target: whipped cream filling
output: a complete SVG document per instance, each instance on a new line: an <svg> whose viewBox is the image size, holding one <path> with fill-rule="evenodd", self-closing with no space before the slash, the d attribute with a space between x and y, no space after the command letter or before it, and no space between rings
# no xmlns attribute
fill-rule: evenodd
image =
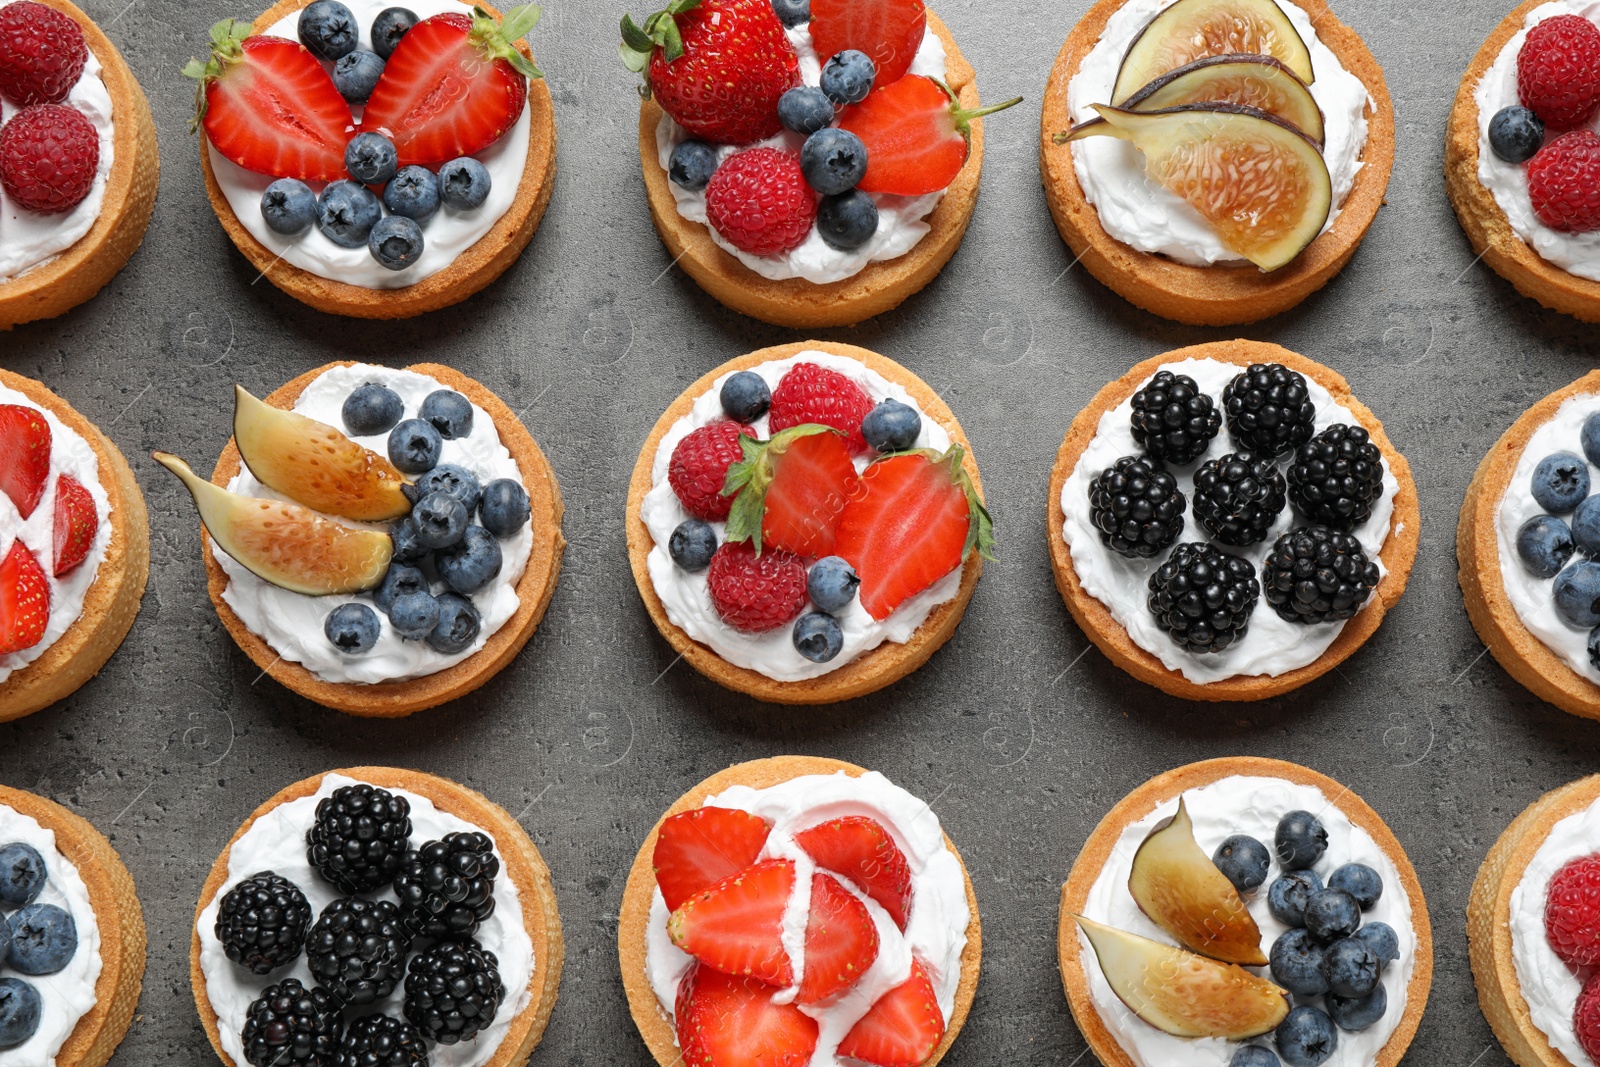
<svg viewBox="0 0 1600 1067"><path fill-rule="evenodd" d="M41 412L51 430L51 461L45 491L31 515L25 521L11 498L0 491L0 559L4 558L18 538L30 550L46 577L50 593L50 612L44 637L32 647L0 656L0 685L14 672L34 662L56 643L82 615L84 600L97 575L112 537L110 498L99 480L98 458L91 444L51 412L35 403L22 393L0 384L0 405L18 405ZM86 488L93 499L99 523L87 557L78 567L59 578L54 575L54 523L58 480L63 473L72 477Z"/></svg>
<svg viewBox="0 0 1600 1067"><path fill-rule="evenodd" d="M285 263L326 279L377 290L407 288L448 268L459 256L482 240L512 206L522 179L528 155L531 111L527 104L515 124L495 143L474 157L488 169L492 182L490 195L481 207L465 211L442 205L436 215L423 226L424 252L414 265L397 272L380 265L365 245L351 249L334 244L314 224L309 231L293 237L277 234L266 225L261 210L261 196L277 175L256 174L230 161L207 142L206 147L217 184L242 225L261 244ZM379 12L392 5L388 0L344 0L361 28L359 48L371 50L370 26ZM423 19L447 12L469 14L472 6L455 0L408 0L405 6ZM298 10L258 33L297 40ZM365 106L352 103L351 110L358 124ZM308 183L318 195L328 183Z"/></svg>
<svg viewBox="0 0 1600 1067"><path fill-rule="evenodd" d="M756 257L733 246L708 224L705 192L685 189L668 180L680 214L685 220L705 225L713 241L749 269L772 281L802 278L815 284L828 284L853 277L871 263L891 260L908 253L932 228L925 220L942 199L945 191L914 197L870 193L879 210L879 226L874 236L857 250L845 251L829 247L815 227L802 245L780 256ZM941 80L946 77L946 53L941 39L929 28L908 73ZM785 31L799 59L801 79L813 87L820 83L821 61L813 45L808 23ZM738 152L757 147L774 147L798 156L807 137L785 130L766 140L748 146L716 146L719 164ZM657 129L658 164L667 171L673 150L690 135L665 113Z"/></svg>
<svg viewBox="0 0 1600 1067"><path fill-rule="evenodd" d="M1279 819L1293 810L1306 810L1319 817L1329 833L1329 847L1314 870L1324 880L1341 865L1353 862L1369 865L1383 879L1383 893L1373 910L1362 913L1362 923L1385 922L1395 930L1399 943L1399 959L1386 967L1381 980L1389 1000L1384 1018L1364 1031L1338 1033L1338 1047L1323 1067L1371 1067L1403 1018L1418 945L1412 917L1413 907L1395 864L1366 831L1355 824L1318 788L1269 777L1231 776L1183 794L1198 846L1209 856L1228 837L1243 833L1271 846ZM1134 1015L1115 995L1101 970L1095 952L1080 930L1079 939L1091 997L1102 1020L1137 1067L1227 1067L1239 1044L1220 1039L1183 1039L1159 1031ZM1141 912L1128 889L1134 854L1147 836L1177 809L1176 795L1126 828L1090 891L1084 909L1085 917L1168 945L1176 942ZM1266 887L1283 872L1275 860L1266 883L1245 901L1263 936L1264 950L1288 930L1268 909ZM1269 968L1246 968L1271 980ZM1320 1003L1322 998L1296 998L1295 1003ZM1256 1041L1270 1046L1271 1036Z"/></svg>
<svg viewBox="0 0 1600 1067"><path fill-rule="evenodd" d="M284 803L255 821L231 846L226 881L195 922L206 994L217 1019L222 1046L235 1065L246 1065L241 1032L251 1004L267 987L293 977L309 988L316 985L303 954L290 966L259 977L229 960L214 930L222 898L238 883L261 871L273 871L301 888L312 908L313 922L329 904L345 895L323 879L307 861L305 834L314 822L316 803L355 780L327 773L314 795ZM493 890L494 910L474 937L482 947L495 955L506 994L493 1020L473 1041L451 1045L431 1043L428 1052L431 1067L482 1067L496 1055L515 1018L530 1004L535 949L523 924L520 893L506 871L504 857L496 843L495 854L502 862ZM429 798L391 787L388 791L409 801L413 846L459 832L493 833L437 808ZM404 984L388 997L346 1015L386 1013L400 1018ZM395 900L392 890L386 888L368 897Z"/></svg>
<svg viewBox="0 0 1600 1067"><path fill-rule="evenodd" d="M888 641L906 643L936 607L952 599L960 590L961 566L903 604L885 620L874 620L857 599L835 615L843 632L843 650L832 660L821 664L808 660L794 648L791 624L763 634L742 633L722 621L712 604L706 572L690 573L675 565L668 547L672 531L690 517L666 478L674 448L694 430L725 419L719 391L732 372L719 378L667 432L658 447L652 470L652 488L642 501L640 515L655 543L646 560L652 584L672 623L734 665L758 672L776 681L795 681L824 676ZM790 358L751 367L773 389L791 367L808 362L841 373L863 388L876 404L890 398L922 411L916 400L906 390L856 360L816 351L807 351ZM915 447L944 452L952 444L948 431L923 412L922 428ZM768 437L768 420L765 415L750 425L760 439ZM871 456L855 457L857 469L864 469ZM721 544L726 523L713 523Z"/></svg>
<svg viewBox="0 0 1600 1067"><path fill-rule="evenodd" d="M98 165L89 194L69 212L53 214L35 212L18 205L0 186L0 285L52 261L83 238L95 224L102 211L108 181L114 160L113 105L101 75L104 67L91 49L81 76L63 103L84 115L96 131L99 143ZM16 102L0 97L0 127L11 120L22 109ZM1 9L15 0L0 2Z"/></svg>
<svg viewBox="0 0 1600 1067"><path fill-rule="evenodd" d="M1505 107L1520 104L1517 80L1519 54L1529 31L1541 21L1559 15L1574 14L1600 23L1600 0L1554 0L1530 11L1522 28L1508 42L1474 89L1480 134L1477 176L1481 184L1490 191L1516 234L1543 259L1578 277L1600 281L1600 232L1568 233L1549 228L1537 218L1529 196L1526 164L1511 164L1496 156L1489 142L1488 127L1495 114ZM1600 119L1589 127L1600 128ZM1550 138L1560 135L1553 131Z"/></svg>
<svg viewBox="0 0 1600 1067"><path fill-rule="evenodd" d="M0 804L0 846L21 842L35 848L44 859L48 880L36 902L60 907L71 915L77 930L78 948L64 969L49 976L26 976L6 968L4 976L20 979L34 986L42 999L42 1018L37 1032L23 1044L0 1054L0 1062L7 1067L55 1067L57 1055L82 1018L92 1010L97 1002L95 987L103 969L100 928L85 885L75 866L57 848L54 832L22 812Z"/></svg>
<svg viewBox="0 0 1600 1067"><path fill-rule="evenodd" d="M511 537L499 540L503 561L500 573L487 587L469 597L482 617L479 636L467 650L454 654L440 653L425 642L402 639L383 612L377 610L381 635L373 648L361 655L345 655L324 636L326 616L343 603L358 602L372 606L371 593L314 597L277 587L252 573L210 541L211 553L230 578L222 597L250 631L263 639L286 660L299 663L324 682L368 684L409 680L440 672L475 655L521 606L516 587L525 571L534 540L531 522ZM426 395L447 387L433 378L410 371L361 364L330 369L306 387L292 410L345 432L341 409L345 400L361 383L380 382L401 396L407 418L415 418ZM474 404L473 430L469 437L444 441L440 464L454 464L472 471L483 485L503 477L524 482L517 464L501 441L491 415ZM289 497L263 486L243 464L226 488L242 496L289 501ZM387 434L350 439L387 457ZM434 580L431 590L437 595L448 587ZM335 519L353 527L362 524Z"/></svg>
<svg viewBox="0 0 1600 1067"><path fill-rule="evenodd" d="M1280 675L1312 663L1328 649L1346 622L1305 625L1284 620L1262 596L1250 617L1247 633L1220 653L1195 654L1184 649L1158 626L1147 606L1149 578L1166 559L1167 552L1154 559L1127 559L1103 544L1092 520L1088 491L1096 478L1121 457L1145 454L1131 432L1132 395L1102 416L1096 433L1062 489L1061 503L1065 517L1063 532L1081 586L1105 606L1136 644L1194 683L1205 684L1239 676ZM1386 573L1378 556L1390 534L1398 483L1385 456L1382 492L1368 520L1352 532L1368 555ZM1201 458L1188 468L1169 468L1189 505L1178 543L1210 540L1192 513L1193 476L1202 464L1236 450L1225 425ZM1190 377L1221 407L1224 388L1244 367L1211 359L1191 359L1162 365L1159 369ZM1279 536L1308 522L1287 504L1263 542L1245 548L1217 545L1222 551L1249 559L1260 579L1261 565ZM1315 429L1318 433L1336 423L1360 425L1359 421L1313 378L1304 379L1316 411ZM1278 462L1280 472L1287 467L1287 457ZM1375 593L1361 609L1368 610L1375 599Z"/></svg>
<svg viewBox="0 0 1600 1067"><path fill-rule="evenodd" d="M1210 223L1180 196L1146 176L1145 157L1133 144L1109 137L1094 137L1071 143L1075 174L1087 200L1097 208L1100 224L1110 236L1140 252L1163 254L1187 265L1244 264L1248 262L1223 245ZM1308 12L1288 0L1276 0L1310 51L1314 80L1309 88L1325 119L1324 156L1333 184L1333 202L1323 233L1333 226L1363 164L1361 157L1368 137L1367 109L1376 107L1364 83L1344 67L1335 53L1318 37ZM1068 109L1074 124L1098 117L1090 105L1109 103L1124 55L1147 24L1174 0L1131 0L1110 17L1099 41L1084 59L1068 87Z"/></svg>
<svg viewBox="0 0 1600 1067"><path fill-rule="evenodd" d="M833 1067L840 1062L837 1046L878 999L910 978L912 958L921 962L935 990L938 1005L947 1023L953 1012L970 917L961 862L947 846L939 820L927 804L874 771L855 778L843 774L802 776L763 790L739 785L705 799L704 806L732 808L756 814L772 827L760 859L784 859L795 863L795 890L784 915L782 940L791 961L797 986L803 975L805 934L811 879L818 867L793 839L808 828L845 816L867 816L881 823L904 854L912 873L912 901L906 930L902 933L881 906L843 877L837 881L868 908L879 936L879 956L854 987L824 1005L800 1005L800 1010L817 1021L820 1033L809 1067ZM655 890L646 935L646 973L664 1016L672 1020L679 987L694 959L673 945L667 933L668 911L660 891ZM775 1003L792 1003L798 987L773 993Z"/></svg>

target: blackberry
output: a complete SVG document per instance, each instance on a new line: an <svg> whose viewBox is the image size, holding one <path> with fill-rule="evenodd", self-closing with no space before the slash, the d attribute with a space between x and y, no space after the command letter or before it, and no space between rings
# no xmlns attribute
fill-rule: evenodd
<svg viewBox="0 0 1600 1067"><path fill-rule="evenodd" d="M1224 552L1207 543L1191 542L1178 545L1164 563L1149 577L1147 605L1158 625L1186 650L1196 653L1221 652L1243 636L1260 595L1260 586L1250 561Z"/></svg>
<svg viewBox="0 0 1600 1067"><path fill-rule="evenodd" d="M1354 536L1317 525L1293 530L1279 537L1263 562L1261 581L1266 599L1283 619L1293 623L1311 624L1351 619L1362 608L1381 578L1377 563L1370 561L1358 540Z"/></svg>
<svg viewBox="0 0 1600 1067"><path fill-rule="evenodd" d="M314 822L306 835L308 861L323 877L346 893L368 892L391 883L408 849L411 830L409 801L364 782L339 788L318 803Z"/></svg>
<svg viewBox="0 0 1600 1067"><path fill-rule="evenodd" d="M1184 466L1198 459L1220 431L1222 418L1211 396L1201 391L1193 378L1163 370L1157 373L1132 398L1131 424L1134 438L1151 456L1177 466Z"/></svg>
<svg viewBox="0 0 1600 1067"><path fill-rule="evenodd" d="M448 834L444 839L426 843L419 849L408 852L394 882L394 888L414 933L433 938L471 935L494 911L493 887L500 865L493 852L493 842L484 834L473 831Z"/></svg>
<svg viewBox="0 0 1600 1067"><path fill-rule="evenodd" d="M494 1019L505 993L496 957L470 938L460 941L438 942L413 958L405 982L404 1015L426 1038L445 1045L471 1040Z"/></svg>
<svg viewBox="0 0 1600 1067"><path fill-rule="evenodd" d="M339 1047L337 1067L428 1067L428 1058L424 1039L414 1026L402 1020L381 1014L360 1017L350 1024Z"/></svg>
<svg viewBox="0 0 1600 1067"><path fill-rule="evenodd" d="M1223 399L1230 435L1242 450L1273 458L1284 456L1311 439L1314 430L1315 408L1309 397L1307 384L1303 376L1279 364L1253 364L1234 378L1224 390Z"/></svg>
<svg viewBox="0 0 1600 1067"><path fill-rule="evenodd" d="M367 1006L392 993L403 978L412 935L405 927L399 907L391 901L354 897L335 900L324 908L306 939L306 958L312 976L343 1005Z"/></svg>
<svg viewBox="0 0 1600 1067"><path fill-rule="evenodd" d="M290 978L265 989L259 998L249 1006L242 1032L245 1059L254 1067L336 1067L338 1048L343 1026L339 1006L328 992L320 988L306 989L298 979Z"/></svg>
<svg viewBox="0 0 1600 1067"><path fill-rule="evenodd" d="M230 960L258 975L265 975L294 961L300 954L311 918L311 908L302 891L293 883L271 871L264 871L253 875L233 887L221 900L214 932Z"/></svg>
<svg viewBox="0 0 1600 1067"><path fill-rule="evenodd" d="M1298 448L1287 473L1290 498L1296 509L1311 522L1347 532L1370 519L1372 505L1382 494L1383 473L1380 450L1370 442L1368 431L1361 427L1335 423Z"/></svg>
<svg viewBox="0 0 1600 1067"><path fill-rule="evenodd" d="M1230 546L1243 547L1263 542L1286 505L1286 483L1271 459L1234 452L1206 463L1194 475L1193 508L1196 521L1217 541Z"/></svg>
<svg viewBox="0 0 1600 1067"><path fill-rule="evenodd" d="M1140 456L1121 457L1112 467L1106 469L1091 483L1089 494L1092 521L1103 543L1119 554L1131 558L1152 558L1175 542L1184 527L1185 499L1177 487L1176 479L1154 460Z"/></svg>

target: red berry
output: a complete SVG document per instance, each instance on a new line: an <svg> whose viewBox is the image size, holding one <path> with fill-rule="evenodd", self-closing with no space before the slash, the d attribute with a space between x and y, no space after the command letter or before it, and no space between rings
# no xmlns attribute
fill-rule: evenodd
<svg viewBox="0 0 1600 1067"><path fill-rule="evenodd" d="M49 424L37 409L20 405L0 405L0 492L8 496L22 519L27 520L37 507L47 487L52 447L52 435Z"/></svg>
<svg viewBox="0 0 1600 1067"><path fill-rule="evenodd" d="M20 0L0 8L0 95L22 106L63 102L80 78L88 57L88 50L81 27L68 15L32 0Z"/></svg>
<svg viewBox="0 0 1600 1067"><path fill-rule="evenodd" d="M869 450L861 431L861 423L874 407L872 399L861 387L841 373L810 363L800 363L787 372L773 391L769 417L769 432L774 435L791 427L810 423L828 426L847 435L851 453L862 454Z"/></svg>
<svg viewBox="0 0 1600 1067"><path fill-rule="evenodd" d="M1542 21L1529 31L1518 57L1518 87L1521 101L1552 129L1569 129L1586 124L1600 107L1600 29L1586 18L1578 15L1560 15Z"/></svg>
<svg viewBox="0 0 1600 1067"><path fill-rule="evenodd" d="M1552 949L1563 961L1574 967L1592 967L1600 965L1600 854L1573 860L1561 868L1552 879L1547 894L1545 917L1547 938Z"/></svg>
<svg viewBox="0 0 1600 1067"><path fill-rule="evenodd" d="M817 55L824 60L848 48L864 52L875 64L877 85L888 85L902 78L908 71L923 42L926 30L926 9L922 0L812 0L810 30Z"/></svg>
<svg viewBox="0 0 1600 1067"><path fill-rule="evenodd" d="M729 421L719 421L690 432L674 450L668 467L668 480L679 500L692 516L709 522L726 521L733 503L733 497L722 495L729 466L742 459L740 436L755 436L750 427Z"/></svg>
<svg viewBox="0 0 1600 1067"><path fill-rule="evenodd" d="M691 897L706 890L755 863L768 838L769 828L761 818L740 810L705 805L667 818L660 827L653 853L653 867L666 907L674 911Z"/></svg>
<svg viewBox="0 0 1600 1067"><path fill-rule="evenodd" d="M99 527L99 518L92 495L82 484L68 474L58 476L53 521L53 575L60 578L74 570L84 562L88 555Z"/></svg>
<svg viewBox="0 0 1600 1067"><path fill-rule="evenodd" d="M1526 166L1530 199L1537 217L1547 226L1565 232L1583 233L1600 229L1600 137L1587 129L1562 135L1544 146Z"/></svg>
<svg viewBox="0 0 1600 1067"><path fill-rule="evenodd" d="M58 104L42 104L23 109L0 130L0 184L19 206L39 213L55 214L69 212L87 197L92 188L99 161L99 136L86 117L74 108Z"/></svg>
<svg viewBox="0 0 1600 1067"><path fill-rule="evenodd" d="M1581 1046L1590 1059L1600 1063L1600 975L1590 978L1583 988L1574 1009L1574 1030Z"/></svg>
<svg viewBox="0 0 1600 1067"><path fill-rule="evenodd" d="M736 248L755 256L777 256L798 247L810 236L817 213L817 199L804 178L798 156L772 148L759 148L733 155L719 167L706 187L706 207L709 224Z"/></svg>
<svg viewBox="0 0 1600 1067"><path fill-rule="evenodd" d="M50 590L45 573L32 553L19 538L13 540L11 548L0 563L0 656L32 648L42 640L47 630L50 611Z"/></svg>
<svg viewBox="0 0 1600 1067"><path fill-rule="evenodd" d="M758 555L749 542L725 542L714 555L707 573L712 604L722 621L736 629L748 633L762 633L774 630L797 618L804 609L808 599L806 569L800 557L782 550L768 550Z"/></svg>

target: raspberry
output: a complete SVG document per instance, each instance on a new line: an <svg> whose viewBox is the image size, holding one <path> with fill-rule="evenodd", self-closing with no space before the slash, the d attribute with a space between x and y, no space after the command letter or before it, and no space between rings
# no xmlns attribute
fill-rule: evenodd
<svg viewBox="0 0 1600 1067"><path fill-rule="evenodd" d="M1581 1046L1590 1059L1600 1062L1600 976L1590 978L1581 992L1574 1009L1574 1030Z"/></svg>
<svg viewBox="0 0 1600 1067"><path fill-rule="evenodd" d="M791 427L807 424L818 424L832 427L847 435L851 453L864 454L869 448L861 430L863 419L874 409L873 401L863 389L843 374L811 363L800 363L787 372L773 391L769 415L769 433L774 435Z"/></svg>
<svg viewBox="0 0 1600 1067"><path fill-rule="evenodd" d="M1600 137L1588 129L1565 134L1549 143L1526 165L1530 199L1536 214L1543 223L1555 230L1578 233L1600 230Z"/></svg>
<svg viewBox="0 0 1600 1067"><path fill-rule="evenodd" d="M743 458L739 437L755 435L749 427L729 421L718 421L693 431L676 446L669 463L668 480L679 500L692 516L710 522L727 521L734 498L722 496L729 466Z"/></svg>
<svg viewBox="0 0 1600 1067"><path fill-rule="evenodd" d="M717 233L740 250L755 256L777 256L800 246L811 233L817 212L816 198L804 178L798 156L771 148L758 148L736 154L723 163L706 186L706 209L709 223Z"/></svg>
<svg viewBox="0 0 1600 1067"><path fill-rule="evenodd" d="M49 214L66 213L82 202L91 190L99 161L99 138L91 123L76 109L57 104L44 104L23 109L0 130L0 185L17 204L29 210Z"/></svg>
<svg viewBox="0 0 1600 1067"><path fill-rule="evenodd" d="M1545 919L1547 938L1552 950L1565 962L1574 967L1594 967L1600 964L1600 854L1574 859L1561 868L1551 880L1546 900Z"/></svg>
<svg viewBox="0 0 1600 1067"><path fill-rule="evenodd" d="M714 555L707 573L712 604L721 619L735 629L748 633L763 633L779 628L799 616L807 602L807 573L801 558L787 551L768 549L758 556L750 542L730 542L722 545Z"/></svg>
<svg viewBox="0 0 1600 1067"><path fill-rule="evenodd" d="M1559 130L1575 128L1587 124L1600 106L1600 29L1583 16L1561 15L1544 20L1529 31L1518 57L1518 86L1521 102L1550 127Z"/></svg>
<svg viewBox="0 0 1600 1067"><path fill-rule="evenodd" d="M64 102L81 75L89 56L82 28L64 13L31 0L20 0L0 8L0 94L22 106Z"/></svg>

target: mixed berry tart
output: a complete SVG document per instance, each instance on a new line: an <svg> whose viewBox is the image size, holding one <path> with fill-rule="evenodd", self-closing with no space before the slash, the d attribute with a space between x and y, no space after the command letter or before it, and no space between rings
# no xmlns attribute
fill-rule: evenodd
<svg viewBox="0 0 1600 1067"><path fill-rule="evenodd" d="M137 614L149 571L149 529L144 500L125 458L108 437L61 398L37 381L0 369L0 723L28 715L72 694L101 669L125 638Z"/></svg>
<svg viewBox="0 0 1600 1067"><path fill-rule="evenodd" d="M453 782L415 771L363 767L327 772L289 786L255 810L219 856L201 892L191 943L190 970L196 1005L211 1044L226 1067L389 1065L452 1067L522 1067L541 1039L556 1001L565 947L551 875L534 843L512 817L486 797Z"/></svg>
<svg viewBox="0 0 1600 1067"><path fill-rule="evenodd" d="M1145 361L1103 389L1075 419L1057 456L1049 491L1049 539L1056 584L1078 624L1112 661L1135 677L1178 697L1200 700L1258 700L1281 695L1320 676L1348 658L1370 637L1405 589L1418 545L1419 505L1409 466L1385 435L1381 424L1334 371L1276 345L1241 340L1188 347Z"/></svg>
<svg viewBox="0 0 1600 1067"><path fill-rule="evenodd" d="M400 717L469 694L507 666L532 636L553 594L564 548L561 493L547 460L517 416L487 388L449 368L425 363L402 369L338 362L308 372L262 400L237 387L233 437L207 482L175 455L154 455L187 486L200 512L209 594L229 634L259 667L302 696L338 710L371 717Z"/></svg>
<svg viewBox="0 0 1600 1067"><path fill-rule="evenodd" d="M156 133L146 97L120 53L96 24L68 0L3 0L0 4L0 330L60 315L94 296L125 264L141 243L153 210L160 175Z"/></svg>
<svg viewBox="0 0 1600 1067"><path fill-rule="evenodd" d="M673 260L718 301L747 315L796 329L851 325L894 308L933 279L958 248L976 203L983 156L983 116L1018 103L981 106L974 74L947 27L918 0L676 0L641 23L624 16L622 59L645 80L638 141L651 214Z"/></svg>
<svg viewBox="0 0 1600 1067"><path fill-rule="evenodd" d="M541 9L530 3L499 13L453 0L419 0L404 7L388 6L381 0L282 0L251 23L228 19L213 26L207 59L191 61L184 73L197 80L195 128L203 133L201 154L208 193L224 229L248 260L279 288L318 310L361 318L404 318L456 304L489 285L518 258L539 225L553 189L555 134L552 99L524 38L537 22Z"/></svg>
<svg viewBox="0 0 1600 1067"><path fill-rule="evenodd" d="M925 383L893 361L851 345L805 342L766 349L731 361L703 376L667 409L644 444L629 487L627 537L633 574L650 616L670 644L697 670L727 687L777 703L814 704L856 698L891 684L918 668L953 635L993 546L993 534L971 450L951 411Z"/></svg>
<svg viewBox="0 0 1600 1067"><path fill-rule="evenodd" d="M1432 988L1433 954L1430 920L1420 884L1400 844L1376 812L1342 784L1295 764L1259 758L1226 758L1197 763L1157 776L1123 799L1092 832L1063 886L1058 947L1063 982L1073 1015L1093 1051L1107 1067L1392 1067L1406 1055Z"/></svg>
<svg viewBox="0 0 1600 1067"><path fill-rule="evenodd" d="M644 842L626 881L619 925L619 956L631 1014L651 1054L661 1066L746 1067L779 1063L791 1067L932 1067L943 1058L965 1022L976 992L981 958L981 928L977 900L960 856L926 803L877 773L827 758L784 756L737 765L703 781L669 808Z"/></svg>
<svg viewBox="0 0 1600 1067"><path fill-rule="evenodd" d="M1042 115L1041 163L1048 204L1063 237L1094 277L1139 307L1177 321L1210 325L1246 324L1289 309L1326 284L1350 259L1381 207L1394 158L1394 114L1381 69L1358 34L1337 20L1324 0L1098 0L1070 34L1052 70Z"/></svg>

